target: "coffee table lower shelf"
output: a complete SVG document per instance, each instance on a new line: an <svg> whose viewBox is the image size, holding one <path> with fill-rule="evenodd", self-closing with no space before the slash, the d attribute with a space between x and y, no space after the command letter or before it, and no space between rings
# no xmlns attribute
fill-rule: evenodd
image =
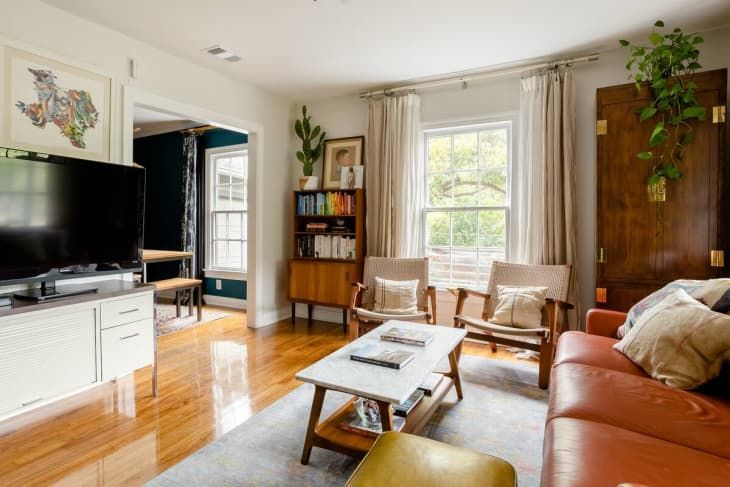
<svg viewBox="0 0 730 487"><path fill-rule="evenodd" d="M354 397L327 418L317 425L314 432L313 445L342 453L357 458L362 458L372 446L376 438L344 430L340 426L354 410ZM449 376L445 376L431 396L424 396L407 417L402 432L417 434L424 428L454 384L453 380Z"/></svg>

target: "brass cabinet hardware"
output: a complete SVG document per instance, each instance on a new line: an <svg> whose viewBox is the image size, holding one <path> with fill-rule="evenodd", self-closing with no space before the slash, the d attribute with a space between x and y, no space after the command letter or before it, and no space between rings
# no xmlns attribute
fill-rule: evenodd
<svg viewBox="0 0 730 487"><path fill-rule="evenodd" d="M710 250L710 263L711 267L717 267L719 268L724 267L724 250Z"/></svg>
<svg viewBox="0 0 730 487"><path fill-rule="evenodd" d="M718 106L712 106L713 119L712 120L714 124L723 123L727 120L725 119L726 113L726 108L723 104Z"/></svg>
<svg viewBox="0 0 730 487"><path fill-rule="evenodd" d="M597 120L596 123L596 135L606 135L607 133L607 120Z"/></svg>

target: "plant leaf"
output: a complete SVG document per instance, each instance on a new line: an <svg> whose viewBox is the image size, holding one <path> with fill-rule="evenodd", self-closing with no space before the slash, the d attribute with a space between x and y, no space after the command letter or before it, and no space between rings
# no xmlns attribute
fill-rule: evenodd
<svg viewBox="0 0 730 487"><path fill-rule="evenodd" d="M637 154L637 158L641 159L642 160L649 160L653 158L653 153L649 151L644 151L646 152L641 152Z"/></svg>
<svg viewBox="0 0 730 487"><path fill-rule="evenodd" d="M311 139L314 139L319 135L321 128L318 124L312 131L311 135Z"/></svg>
<svg viewBox="0 0 730 487"><path fill-rule="evenodd" d="M664 164L664 172L667 179L674 181L678 180L682 178L682 174L678 168L675 164Z"/></svg>
<svg viewBox="0 0 730 487"><path fill-rule="evenodd" d="M630 45L629 41L627 40L622 40L624 39L620 40L619 41L619 42L622 47L626 47Z"/></svg>
<svg viewBox="0 0 730 487"><path fill-rule="evenodd" d="M654 24L655 27L664 27L665 25L663 21L661 20L657 20Z"/></svg>
<svg viewBox="0 0 730 487"><path fill-rule="evenodd" d="M303 118L306 118L307 114L307 109L306 105L303 105L302 108L302 112Z"/></svg>
<svg viewBox="0 0 730 487"><path fill-rule="evenodd" d="M687 118L696 118L702 120L705 118L706 108L702 106L696 105L685 108L682 112L682 117L686 119Z"/></svg>
<svg viewBox="0 0 730 487"><path fill-rule="evenodd" d="M301 120L296 120L295 125L295 132L297 136L301 139L304 139L304 137L302 129L302 125Z"/></svg>
<svg viewBox="0 0 730 487"><path fill-rule="evenodd" d="M296 154L297 159L304 164L306 163L304 153L301 151L297 151Z"/></svg>
<svg viewBox="0 0 730 487"><path fill-rule="evenodd" d="M651 43L656 46L662 44L664 40L664 36L659 33L655 32L653 32L648 38Z"/></svg>
<svg viewBox="0 0 730 487"><path fill-rule="evenodd" d="M640 119L642 122L652 117L656 114L657 110L654 106L647 106L641 110Z"/></svg>

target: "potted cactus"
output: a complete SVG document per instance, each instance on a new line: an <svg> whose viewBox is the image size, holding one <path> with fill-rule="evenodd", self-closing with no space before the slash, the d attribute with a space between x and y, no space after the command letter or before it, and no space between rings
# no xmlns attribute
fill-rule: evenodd
<svg viewBox="0 0 730 487"><path fill-rule="evenodd" d="M300 189L317 189L318 183L318 178L312 175L314 165L321 157L324 145L324 140L326 133L321 131L319 124L313 128L310 121L312 117L307 115L307 108L305 104L302 108L302 119L296 120L294 127L296 135L302 140L302 149L296 152L296 156L303 166L303 176L299 178L299 185Z"/></svg>

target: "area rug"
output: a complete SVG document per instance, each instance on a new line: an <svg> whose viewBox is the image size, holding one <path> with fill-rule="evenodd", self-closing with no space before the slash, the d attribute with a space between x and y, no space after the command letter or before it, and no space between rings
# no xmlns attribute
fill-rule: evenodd
<svg viewBox="0 0 730 487"><path fill-rule="evenodd" d="M188 315L188 306L181 306L181 317L176 318L176 306L173 304L158 304L156 306L156 323L157 335L161 336L188 328L196 326L228 316L228 313L221 311L203 308L202 319L199 323L197 320L197 309L193 308L193 315Z"/></svg>
<svg viewBox="0 0 730 487"><path fill-rule="evenodd" d="M161 474L146 485L167 487L188 485L231 486L248 485L271 486L343 486L358 462L342 455L313 447L308 467L301 465L300 458L314 387L306 383L225 435ZM421 434L451 444L470 448L503 458L514 465L521 487L538 486L541 471L543 430L547 407L547 392L537 388L537 368L534 364L503 361L463 355L460 364L465 399L457 401L453 390ZM348 395L327 392L323 414L328 415L348 399Z"/></svg>

